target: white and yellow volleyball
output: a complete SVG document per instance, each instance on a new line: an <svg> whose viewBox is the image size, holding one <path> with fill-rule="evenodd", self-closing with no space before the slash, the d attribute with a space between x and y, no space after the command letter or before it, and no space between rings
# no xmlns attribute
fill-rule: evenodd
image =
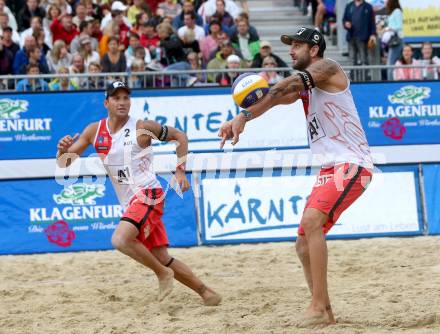
<svg viewBox="0 0 440 334"><path fill-rule="evenodd" d="M245 109L252 105L256 103L261 99L268 93L269 89L269 85L267 81L260 75L255 73L245 73L236 78L232 86L232 96L235 103L240 107Z"/></svg>

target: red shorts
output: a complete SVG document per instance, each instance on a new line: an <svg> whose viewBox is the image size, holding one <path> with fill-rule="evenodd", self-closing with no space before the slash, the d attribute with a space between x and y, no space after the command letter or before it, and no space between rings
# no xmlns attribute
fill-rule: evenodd
<svg viewBox="0 0 440 334"><path fill-rule="evenodd" d="M371 182L372 174L370 170L354 164L345 163L329 168L321 168L319 175L307 202L305 208L314 208L328 215L327 221L323 226L323 232L326 234L336 222L342 213L361 195ZM304 235L304 228L300 225L298 229L298 235Z"/></svg>
<svg viewBox="0 0 440 334"><path fill-rule="evenodd" d="M147 189L136 195L132 199L129 206L124 213L121 220L132 223L139 231L137 238L143 244L150 250L153 248L161 246L168 246L169 243L164 225L162 221L164 202L164 198L163 190L159 188Z"/></svg>

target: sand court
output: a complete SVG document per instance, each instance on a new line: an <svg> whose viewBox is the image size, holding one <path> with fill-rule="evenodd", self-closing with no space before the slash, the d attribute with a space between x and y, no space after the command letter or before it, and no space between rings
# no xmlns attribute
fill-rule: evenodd
<svg viewBox="0 0 440 334"><path fill-rule="evenodd" d="M171 295L161 303L156 303L157 281L151 272L127 257L114 251L48 254L0 257L0 334L51 333L229 333L309 333L313 331L296 327L297 321L310 299L299 261L296 257L293 243L277 243L249 244L214 247L199 247L184 249L171 249L171 254L187 263L208 284L223 295L223 301L219 307L204 307L199 297L177 282ZM409 238L384 238L329 241L329 290L338 324L312 333L440 333L440 237L415 237Z"/></svg>

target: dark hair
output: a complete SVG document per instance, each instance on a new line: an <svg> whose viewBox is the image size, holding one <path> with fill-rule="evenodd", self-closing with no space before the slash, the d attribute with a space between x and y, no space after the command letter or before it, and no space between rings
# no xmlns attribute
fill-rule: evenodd
<svg viewBox="0 0 440 334"><path fill-rule="evenodd" d="M86 29L89 24L93 23L92 20L85 20L81 22L79 26L79 31L82 32Z"/></svg>
<svg viewBox="0 0 440 334"><path fill-rule="evenodd" d="M28 72L33 68L37 68L39 71L39 65L37 63L31 62L26 66L26 73L30 73Z"/></svg>
<svg viewBox="0 0 440 334"><path fill-rule="evenodd" d="M185 13L184 12L184 16L188 16L189 15L193 21L194 19L195 21L196 17L195 12L191 11L193 12Z"/></svg>
<svg viewBox="0 0 440 334"><path fill-rule="evenodd" d="M119 38L115 36L112 36L108 39L107 44L110 44L110 42L115 41L116 41L117 44L119 44Z"/></svg>
<svg viewBox="0 0 440 334"><path fill-rule="evenodd" d="M404 44L402 50L401 56L399 57L399 61L404 65L409 65L404 58L403 54L403 50L407 47L409 47L412 51L412 49L411 45L407 44Z"/></svg>
<svg viewBox="0 0 440 334"><path fill-rule="evenodd" d="M133 32L130 32L129 37L129 38L133 37L139 40L140 38L140 37L137 33Z"/></svg>
<svg viewBox="0 0 440 334"><path fill-rule="evenodd" d="M386 6L386 10L388 15L389 15L396 9L400 9L402 10L401 6L399 2L399 0L388 0Z"/></svg>

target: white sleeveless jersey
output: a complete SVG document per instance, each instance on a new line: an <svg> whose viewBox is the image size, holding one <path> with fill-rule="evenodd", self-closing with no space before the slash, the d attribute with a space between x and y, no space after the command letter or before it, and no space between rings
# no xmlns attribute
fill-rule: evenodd
<svg viewBox="0 0 440 334"><path fill-rule="evenodd" d="M109 177L113 185L118 198L122 206L126 208L135 194L144 189L149 188L162 188L152 168L153 154L151 146L144 149L139 146L137 142L136 129L137 120L130 116L125 125L116 133L110 134L108 126L108 119L102 119L99 123L94 142L94 147L99 154Z"/></svg>
<svg viewBox="0 0 440 334"><path fill-rule="evenodd" d="M366 139L350 89L349 79L347 78L348 84L347 88L343 91L336 93L330 93L316 87L309 91L304 91L299 94L303 102L307 121L309 142L311 151L315 158L322 162L322 167L330 167L342 163L353 163L368 168L372 169L373 165L369 146Z"/></svg>

